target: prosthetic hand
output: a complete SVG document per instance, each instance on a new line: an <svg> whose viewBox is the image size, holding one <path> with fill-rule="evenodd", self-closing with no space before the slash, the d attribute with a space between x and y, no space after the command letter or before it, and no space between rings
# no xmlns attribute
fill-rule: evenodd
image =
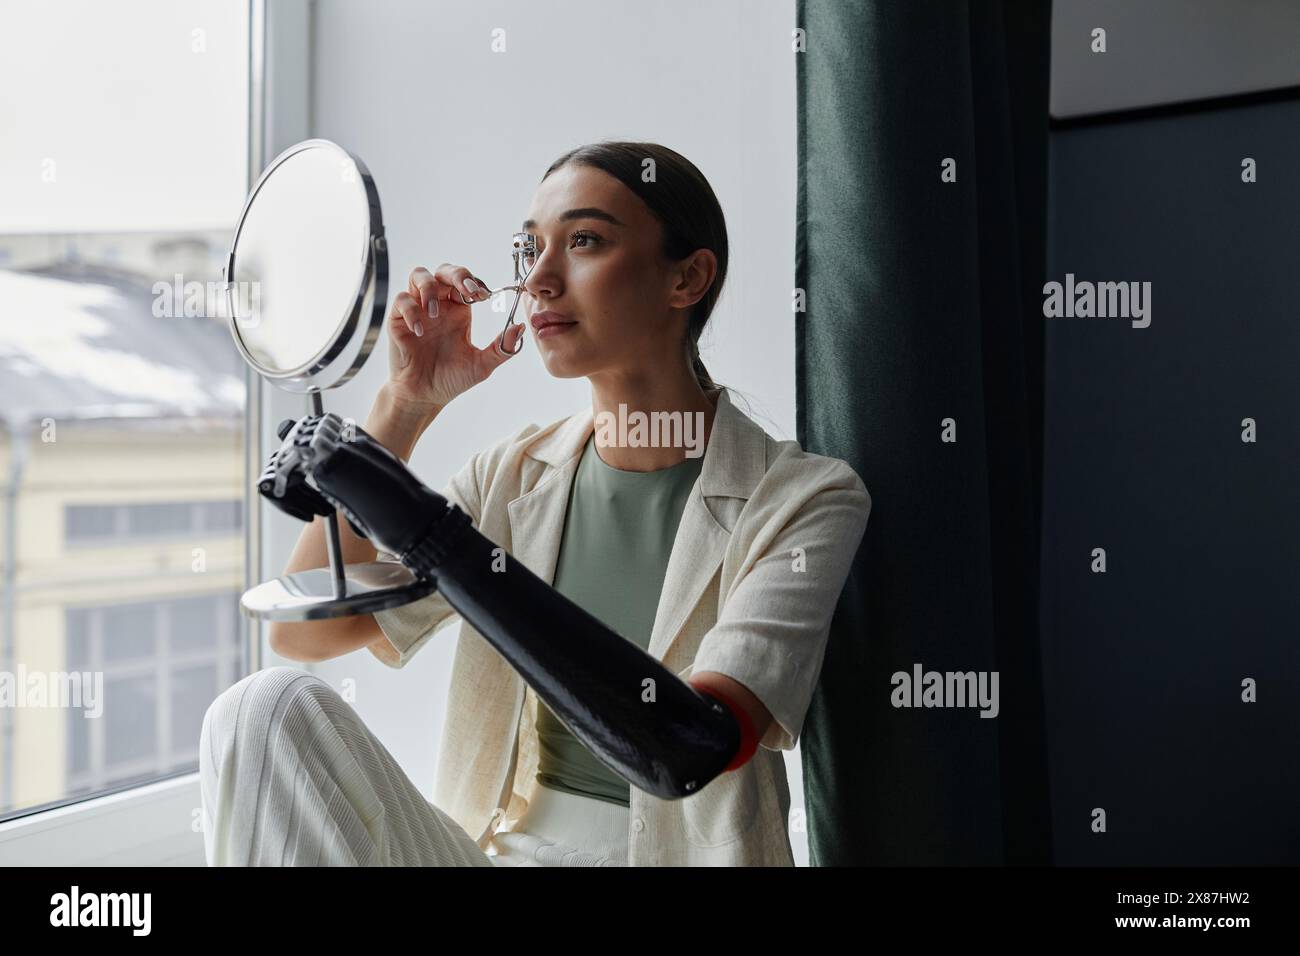
<svg viewBox="0 0 1300 956"><path fill-rule="evenodd" d="M695 793L721 772L739 767L753 755L757 745L750 718L736 705L693 689L658 661L547 584L473 527L470 516L416 479L403 462L365 432L331 413L283 423L282 444L259 481L259 491L279 508L303 520L340 509L356 532L392 554L420 577L434 581L450 605L497 649L573 734L611 768L640 789L661 798L676 799ZM648 686L654 686L654 701L642 700Z"/></svg>

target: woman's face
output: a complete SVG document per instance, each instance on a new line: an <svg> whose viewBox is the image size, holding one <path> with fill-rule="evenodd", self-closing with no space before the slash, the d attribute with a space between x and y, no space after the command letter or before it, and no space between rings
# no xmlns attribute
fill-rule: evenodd
<svg viewBox="0 0 1300 956"><path fill-rule="evenodd" d="M614 177L592 166L568 165L551 174L536 190L523 228L537 237L537 254L525 283L524 306L534 342L550 375L567 378L611 372L631 378L653 375L667 361L684 361L685 307L694 301L688 275L685 290L679 287L685 263L670 263L661 259L662 226L643 201ZM575 324L539 336L531 317L548 310Z"/></svg>

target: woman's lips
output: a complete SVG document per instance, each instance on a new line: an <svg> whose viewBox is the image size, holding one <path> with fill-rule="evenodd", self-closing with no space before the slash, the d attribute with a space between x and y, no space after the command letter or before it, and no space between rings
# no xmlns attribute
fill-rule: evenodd
<svg viewBox="0 0 1300 956"><path fill-rule="evenodd" d="M570 330L577 323L573 322L562 322L558 323L543 324L536 332L536 338L542 338L562 334Z"/></svg>
<svg viewBox="0 0 1300 956"><path fill-rule="evenodd" d="M572 328L576 323L554 312L544 311L532 316L531 321L537 337L542 338L560 334Z"/></svg>

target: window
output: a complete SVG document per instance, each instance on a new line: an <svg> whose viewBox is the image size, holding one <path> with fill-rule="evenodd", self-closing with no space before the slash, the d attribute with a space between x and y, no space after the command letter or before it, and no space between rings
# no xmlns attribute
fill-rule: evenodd
<svg viewBox="0 0 1300 956"><path fill-rule="evenodd" d="M0 57L0 84L22 95L7 97L0 122L0 388L6 403L0 422L0 627L0 820L195 768L202 714L218 692L246 673L246 621L236 604L245 582L245 457L246 373L217 298L193 293L216 286L249 183L252 8L223 0L137 0L130 15L97 0L6 7L4 57Z"/></svg>
<svg viewBox="0 0 1300 956"><path fill-rule="evenodd" d="M206 531L234 533L243 527L242 500L229 501L94 505L69 504L64 506L64 536L66 545L104 546L132 539L200 534Z"/></svg>
<svg viewBox="0 0 1300 956"><path fill-rule="evenodd" d="M172 772L197 769L199 739L203 716L210 701L242 673L241 647L237 637L238 591L165 600L65 609L66 671L102 675L102 714L94 716L94 701L80 712L68 710L65 728L66 738L65 790L70 796Z"/></svg>

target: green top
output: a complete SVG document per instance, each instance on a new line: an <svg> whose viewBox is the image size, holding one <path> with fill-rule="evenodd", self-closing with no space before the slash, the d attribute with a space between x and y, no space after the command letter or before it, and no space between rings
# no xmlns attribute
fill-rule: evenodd
<svg viewBox="0 0 1300 956"><path fill-rule="evenodd" d="M584 449L570 492L554 587L622 636L647 650L671 550L684 507L702 467L703 457L687 458L675 465L650 472L629 472L609 466L597 453L592 432ZM537 728L539 737L538 782L550 788L628 806L630 784L599 761L581 741L574 737L543 701L539 700Z"/></svg>

